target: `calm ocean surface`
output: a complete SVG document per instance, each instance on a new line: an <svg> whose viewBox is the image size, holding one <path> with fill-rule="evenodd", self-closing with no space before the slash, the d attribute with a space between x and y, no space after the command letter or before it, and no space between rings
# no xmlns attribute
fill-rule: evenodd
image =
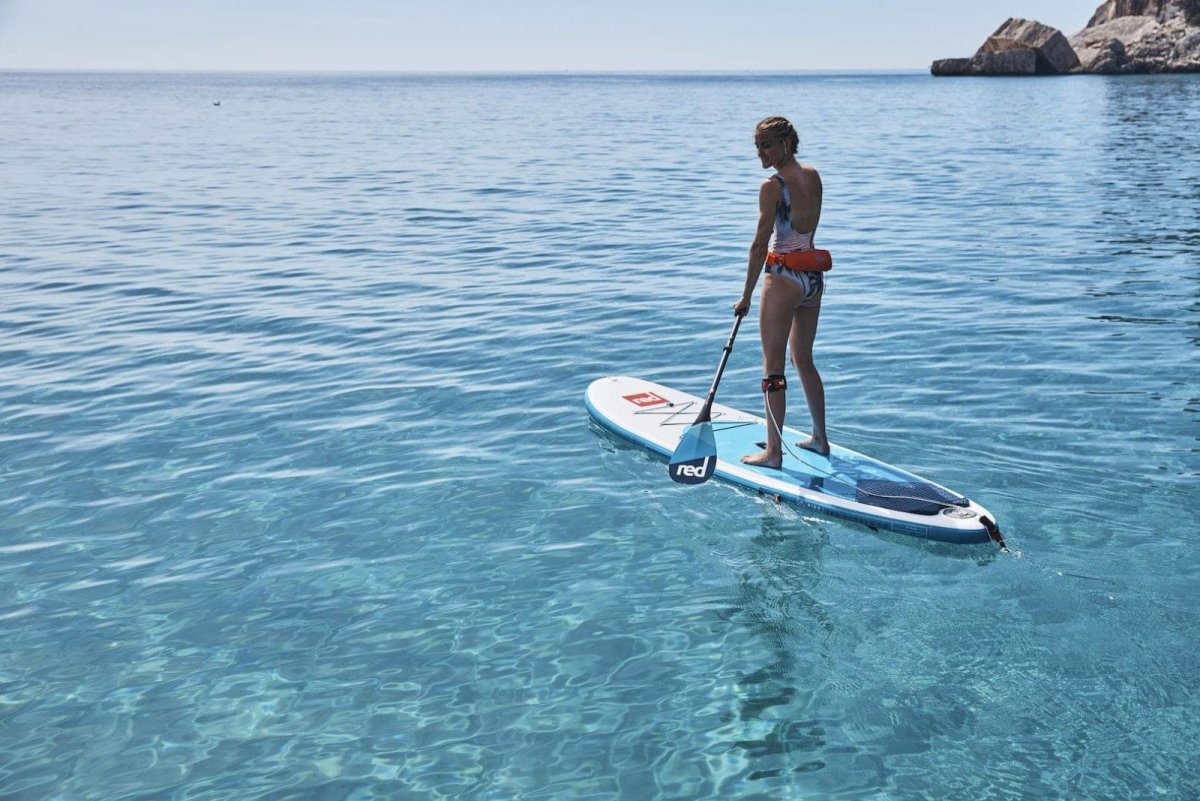
<svg viewBox="0 0 1200 801"><path fill-rule="evenodd" d="M0 785L3 800L502 799L1195 799L1200 797L1200 146L1200 76L937 81L924 75L665 76L360 76L59 74L0 74ZM936 545L806 513L725 485L675 486L660 462L589 424L582 395L592 378L628 373L704 394L720 356L755 220L760 170L751 137L758 118L779 112L799 123L803 159L822 170L826 200L818 241L836 254L817 344L835 440L968 493L994 512L1019 557L989 547ZM757 321L751 317L735 348L719 400L759 411ZM788 420L808 427L798 392Z"/></svg>

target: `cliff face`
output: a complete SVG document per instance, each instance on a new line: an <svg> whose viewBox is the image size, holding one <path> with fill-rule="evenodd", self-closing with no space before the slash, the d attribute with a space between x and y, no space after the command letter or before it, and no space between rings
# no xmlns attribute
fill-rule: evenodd
<svg viewBox="0 0 1200 801"><path fill-rule="evenodd" d="M1175 5L1169 0L1108 0L1100 5L1087 24L1086 28L1097 26L1122 17L1148 16L1156 18L1160 22L1166 21L1164 14L1168 6Z"/></svg>
<svg viewBox="0 0 1200 801"><path fill-rule="evenodd" d="M1086 27L1068 39L1058 30L1034 21L1013 18L1008 20L969 58L945 59L934 62L930 71L935 75L1052 75L1083 72L1106 74L1174 72L1200 72L1200 0L1107 0L1099 6Z"/></svg>
<svg viewBox="0 0 1200 801"><path fill-rule="evenodd" d="M1082 72L1109 74L1124 73L1200 72L1200 24L1189 23L1188 16L1198 23L1195 5L1177 0L1109 0L1098 8L1087 27L1070 37L1070 44L1080 58Z"/></svg>

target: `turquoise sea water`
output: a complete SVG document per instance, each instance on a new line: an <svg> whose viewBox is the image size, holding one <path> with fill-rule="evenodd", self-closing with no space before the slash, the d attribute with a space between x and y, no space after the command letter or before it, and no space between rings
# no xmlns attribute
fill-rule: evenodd
<svg viewBox="0 0 1200 801"><path fill-rule="evenodd" d="M500 76L63 75L0 74L0 482L0 799L227 799L1192 799L1200 797L1197 508L1200 504L1200 81L1195 76L937 81L924 75ZM817 241L835 253L817 346L836 440L970 494L994 512L1020 558L987 547L935 545L801 512L725 485L675 486L660 462L589 424L581 394L594 377L629 373L703 394L719 359L755 219L754 122L778 112L798 121L804 158L823 172L826 205ZM722 403L759 410L757 321L744 325L721 389ZM788 421L808 425L797 396Z"/></svg>

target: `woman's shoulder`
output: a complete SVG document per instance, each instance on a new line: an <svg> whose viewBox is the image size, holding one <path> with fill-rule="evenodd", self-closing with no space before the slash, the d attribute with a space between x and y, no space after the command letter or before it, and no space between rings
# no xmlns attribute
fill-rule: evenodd
<svg viewBox="0 0 1200 801"><path fill-rule="evenodd" d="M797 162L775 174L771 179L776 179L780 177L788 181L820 180L819 171L811 164Z"/></svg>
<svg viewBox="0 0 1200 801"><path fill-rule="evenodd" d="M780 174L776 173L762 181L760 185L760 195L779 195L782 193L783 179Z"/></svg>
<svg viewBox="0 0 1200 801"><path fill-rule="evenodd" d="M816 168L808 164L800 165L799 179L813 187L820 187L822 183L820 175Z"/></svg>
<svg viewBox="0 0 1200 801"><path fill-rule="evenodd" d="M819 180L820 176L818 171L812 164L799 164L800 173L807 178Z"/></svg>

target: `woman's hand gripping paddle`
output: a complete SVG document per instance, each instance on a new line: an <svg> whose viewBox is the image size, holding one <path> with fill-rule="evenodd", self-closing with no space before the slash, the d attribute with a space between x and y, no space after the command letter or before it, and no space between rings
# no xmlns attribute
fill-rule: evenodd
<svg viewBox="0 0 1200 801"><path fill-rule="evenodd" d="M684 432L669 462L669 475L676 482L687 484L698 484L707 481L716 469L717 451L711 420L711 410L719 383L729 358L743 315L738 314L724 348L717 372L704 404L697 418Z"/></svg>

